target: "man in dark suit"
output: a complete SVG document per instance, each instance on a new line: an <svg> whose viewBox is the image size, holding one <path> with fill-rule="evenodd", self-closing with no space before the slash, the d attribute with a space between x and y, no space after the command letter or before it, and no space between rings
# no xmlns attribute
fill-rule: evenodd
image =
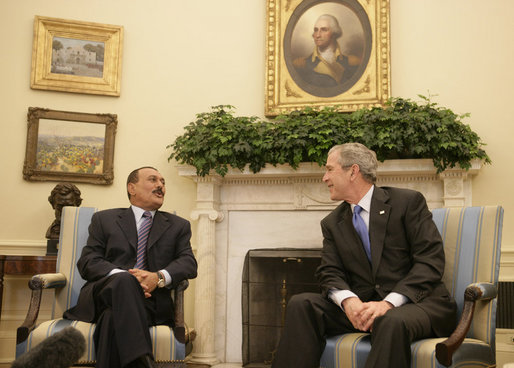
<svg viewBox="0 0 514 368"><path fill-rule="evenodd" d="M329 186L331 199L345 201L320 222L324 239L321 264L316 272L322 290L322 294L306 293L293 296L288 303L285 326L273 364L273 368L319 368L320 357L325 345L325 336L349 332L367 331L371 333L371 349L365 368L410 368L410 342L423 338L449 335L456 325L456 305L442 282L445 261L442 241L422 194L413 190L375 186L377 162L375 153L357 142L334 146L329 152L323 181Z"/></svg>
<svg viewBox="0 0 514 368"><path fill-rule="evenodd" d="M81 275L87 282L81 290L77 305L64 313L65 318L97 323L94 338L98 368L137 367L154 367L151 341L148 326L162 324L173 326L174 315L173 304L169 290L185 279L195 278L197 274L197 264L190 245L191 229L188 221L175 215L157 210L162 206L166 190L164 177L153 167L143 167L132 172L127 178L127 190L131 207L99 211L93 215L89 229L89 238L76 265Z"/></svg>

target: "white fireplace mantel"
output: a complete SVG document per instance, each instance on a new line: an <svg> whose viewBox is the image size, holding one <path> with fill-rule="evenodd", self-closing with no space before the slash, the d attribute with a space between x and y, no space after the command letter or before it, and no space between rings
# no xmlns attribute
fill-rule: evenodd
<svg viewBox="0 0 514 368"><path fill-rule="evenodd" d="M197 334L192 355L192 362L213 365L219 362L241 362L242 323L241 318L241 280L244 257L248 250L257 248L288 247L304 248L321 247L322 238L318 223L338 204L330 200L328 190L322 179L324 168L312 163L303 163L295 170L288 165L269 166L255 174L246 169L242 171L231 168L223 178L217 174L200 177L193 166L178 166L179 175L190 178L197 183L197 195L195 208L190 217L197 222L197 245L198 277L196 281L194 323ZM423 193L430 208L457 206L470 206L472 202L472 177L478 173L482 165L481 161L474 161L468 171L456 167L438 174L430 159L411 159L407 160L390 160L379 164L377 186L393 186L414 189Z"/></svg>

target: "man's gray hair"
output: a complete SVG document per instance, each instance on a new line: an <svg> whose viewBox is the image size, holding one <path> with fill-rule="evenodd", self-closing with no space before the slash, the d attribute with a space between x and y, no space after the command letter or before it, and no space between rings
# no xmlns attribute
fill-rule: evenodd
<svg viewBox="0 0 514 368"><path fill-rule="evenodd" d="M355 164L359 166L361 174L366 181L372 184L376 183L376 178L378 162L377 163L376 153L360 143L346 143L332 147L328 153L329 155L334 152L338 152L339 154L338 162L342 168L348 168Z"/></svg>
<svg viewBox="0 0 514 368"><path fill-rule="evenodd" d="M324 19L328 20L334 39L336 39L342 36L343 32L338 22L337 18L332 15L328 14L324 14L320 16L319 15L318 20Z"/></svg>

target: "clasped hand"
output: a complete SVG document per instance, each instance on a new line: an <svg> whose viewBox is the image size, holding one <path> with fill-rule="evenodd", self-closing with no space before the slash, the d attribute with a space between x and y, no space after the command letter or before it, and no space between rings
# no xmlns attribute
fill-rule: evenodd
<svg viewBox="0 0 514 368"><path fill-rule="evenodd" d="M342 303L345 313L352 324L356 329L364 332L371 331L375 319L385 314L390 309L394 306L387 301L367 302L362 302L358 297L351 297L344 300Z"/></svg>
<svg viewBox="0 0 514 368"><path fill-rule="evenodd" d="M135 276L140 284L144 292L145 298L151 297L151 293L156 289L158 281L158 277L157 273L139 269L129 269L128 272Z"/></svg>

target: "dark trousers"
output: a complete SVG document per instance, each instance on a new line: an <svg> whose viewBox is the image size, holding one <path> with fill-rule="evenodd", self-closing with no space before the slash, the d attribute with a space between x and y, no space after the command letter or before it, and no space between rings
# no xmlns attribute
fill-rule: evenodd
<svg viewBox="0 0 514 368"><path fill-rule="evenodd" d="M342 310L331 301L318 294L310 293L305 293L292 296L287 307L285 324L276 354L271 368L319 368L320 358L325 346L325 336L334 335L351 332L357 332ZM414 304L407 304L400 307L391 309L383 316L376 319L372 328L371 337L371 350L366 362L365 368L409 368L411 356L410 343L414 340L433 336L428 315L420 308Z"/></svg>
<svg viewBox="0 0 514 368"><path fill-rule="evenodd" d="M96 328L93 336L94 340L97 361L96 368L117 368L126 366L132 361L145 354L151 354L152 350L151 340L148 326L152 324L152 318L154 311L152 299L145 299L142 289L136 278L127 272L122 272L107 277L95 284L94 291Z"/></svg>

